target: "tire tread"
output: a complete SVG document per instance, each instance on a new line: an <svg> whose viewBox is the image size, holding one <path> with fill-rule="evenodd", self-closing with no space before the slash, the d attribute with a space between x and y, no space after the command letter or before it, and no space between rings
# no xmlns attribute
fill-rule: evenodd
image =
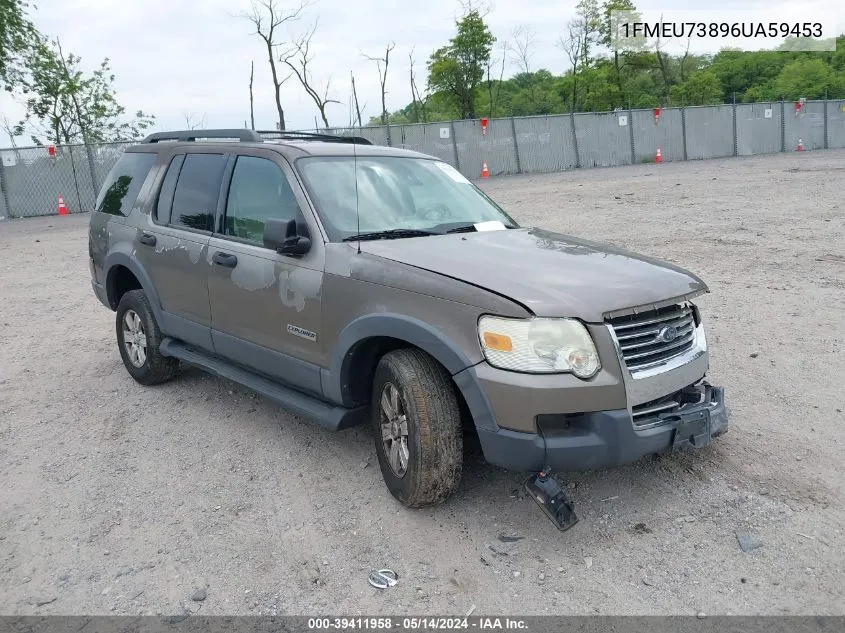
<svg viewBox="0 0 845 633"><path fill-rule="evenodd" d="M406 494L399 500L409 507L422 507L439 503L455 492L461 480L463 461L463 441L461 417L454 385L449 375L439 363L423 351L413 348L394 350L380 360L380 370L383 366L398 382L413 410L405 413L414 416L419 438L419 449L413 457L418 458L418 464L405 475L415 478L406 489ZM379 415L377 392L380 381L376 379L373 394L374 421L377 446L382 441L377 422ZM388 466L381 468L386 477L393 474Z"/></svg>

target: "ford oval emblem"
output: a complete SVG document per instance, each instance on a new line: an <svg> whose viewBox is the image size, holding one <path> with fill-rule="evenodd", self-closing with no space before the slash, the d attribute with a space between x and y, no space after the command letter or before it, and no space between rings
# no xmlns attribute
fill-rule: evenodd
<svg viewBox="0 0 845 633"><path fill-rule="evenodd" d="M678 336L678 332L675 326L668 325L660 328L656 337L657 341L666 343L670 343L675 340Z"/></svg>

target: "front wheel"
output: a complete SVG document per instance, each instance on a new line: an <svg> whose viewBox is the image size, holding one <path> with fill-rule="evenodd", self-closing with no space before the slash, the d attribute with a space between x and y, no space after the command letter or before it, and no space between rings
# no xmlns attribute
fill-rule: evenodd
<svg viewBox="0 0 845 633"><path fill-rule="evenodd" d="M372 388L372 420L379 463L387 488L400 502L409 507L420 507L442 502L457 489L462 475L463 449L462 425L455 387L445 369L424 352L414 349L401 349L386 354L377 365Z"/></svg>

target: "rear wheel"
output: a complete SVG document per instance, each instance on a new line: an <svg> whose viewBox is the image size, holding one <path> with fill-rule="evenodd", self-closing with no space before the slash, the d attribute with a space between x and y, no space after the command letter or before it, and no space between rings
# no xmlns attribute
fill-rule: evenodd
<svg viewBox="0 0 845 633"><path fill-rule="evenodd" d="M440 503L458 488L462 473L463 449L462 427L458 401L451 378L442 366L424 352L414 349L401 349L386 354L380 361L375 373L372 390L372 420L379 463L387 487L398 500L408 507L418 507Z"/></svg>
<svg viewBox="0 0 845 633"><path fill-rule="evenodd" d="M116 331L118 344L125 367L135 380L144 385L154 385L170 380L178 367L179 360L164 356L158 351L162 336L154 317L148 298L143 290L131 290L122 296L116 312Z"/></svg>

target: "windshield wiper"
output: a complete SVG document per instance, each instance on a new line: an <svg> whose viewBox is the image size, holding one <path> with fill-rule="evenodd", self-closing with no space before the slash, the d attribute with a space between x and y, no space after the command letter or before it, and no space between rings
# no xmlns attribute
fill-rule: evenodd
<svg viewBox="0 0 845 633"><path fill-rule="evenodd" d="M431 231L412 229L407 229L400 228L375 232L357 234L344 238L342 242L363 241L385 239L395 239L435 235L441 234Z"/></svg>
<svg viewBox="0 0 845 633"><path fill-rule="evenodd" d="M468 224L466 225L460 226L450 229L445 232L448 234L469 232L476 232L475 224Z"/></svg>

